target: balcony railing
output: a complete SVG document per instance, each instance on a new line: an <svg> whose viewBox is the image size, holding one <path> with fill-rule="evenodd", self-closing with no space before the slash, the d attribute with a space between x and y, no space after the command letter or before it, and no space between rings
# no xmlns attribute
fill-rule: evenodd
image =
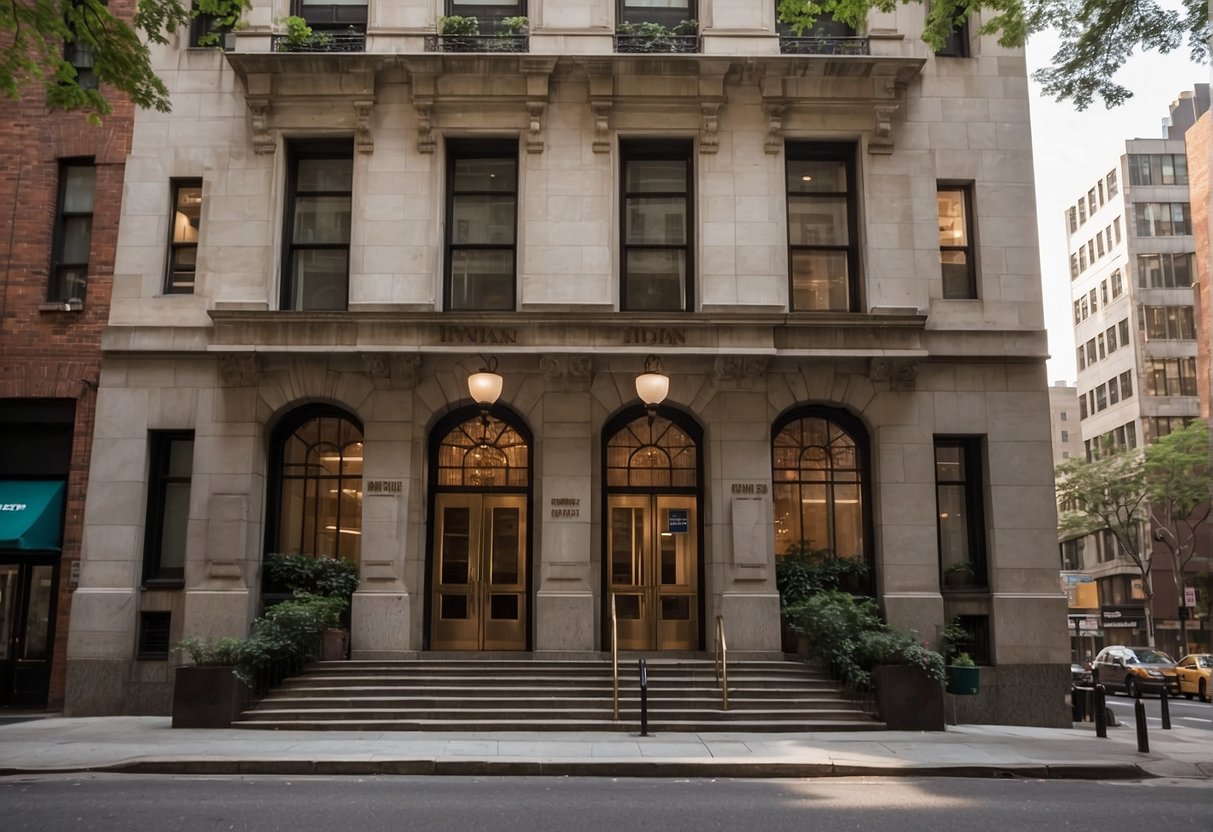
<svg viewBox="0 0 1213 832"><path fill-rule="evenodd" d="M529 35L500 33L483 35L428 35L425 39L425 48L427 52L468 53L529 53Z"/></svg>
<svg viewBox="0 0 1213 832"><path fill-rule="evenodd" d="M366 50L366 33L350 27L346 30L325 31L316 29L307 40L291 40L285 35L274 35L272 49L276 52L319 53L360 53Z"/></svg>
<svg viewBox="0 0 1213 832"><path fill-rule="evenodd" d="M701 52L701 38L698 34L690 35L672 35L615 34L615 53L670 53L691 54Z"/></svg>
<svg viewBox="0 0 1213 832"><path fill-rule="evenodd" d="M780 36L780 46L782 54L823 55L869 55L869 40L865 37L806 37Z"/></svg>

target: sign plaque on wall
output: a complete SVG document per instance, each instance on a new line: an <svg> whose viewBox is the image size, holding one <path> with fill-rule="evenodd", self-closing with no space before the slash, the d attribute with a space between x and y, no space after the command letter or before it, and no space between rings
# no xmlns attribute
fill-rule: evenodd
<svg viewBox="0 0 1213 832"><path fill-rule="evenodd" d="M576 519L580 517L580 498L568 497L554 497L549 499L550 513L550 517L554 519Z"/></svg>
<svg viewBox="0 0 1213 832"><path fill-rule="evenodd" d="M364 494L369 495L389 495L398 496L403 493L403 480L366 480L364 483Z"/></svg>

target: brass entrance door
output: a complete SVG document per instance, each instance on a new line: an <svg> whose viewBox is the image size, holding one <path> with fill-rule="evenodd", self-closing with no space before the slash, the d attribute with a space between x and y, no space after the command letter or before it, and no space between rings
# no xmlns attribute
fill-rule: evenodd
<svg viewBox="0 0 1213 832"><path fill-rule="evenodd" d="M517 494L436 494L435 505L431 650L525 650L526 643L527 601L526 496Z"/></svg>
<svg viewBox="0 0 1213 832"><path fill-rule="evenodd" d="M620 650L692 650L697 648L698 620L698 557L696 499L692 496L676 495L611 495L608 499L608 571L609 591L615 600Z"/></svg>

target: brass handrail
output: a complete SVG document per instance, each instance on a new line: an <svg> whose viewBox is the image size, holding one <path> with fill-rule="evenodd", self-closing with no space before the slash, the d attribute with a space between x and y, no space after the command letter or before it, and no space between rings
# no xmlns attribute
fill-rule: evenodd
<svg viewBox="0 0 1213 832"><path fill-rule="evenodd" d="M725 635L723 615L717 615L716 620L716 645L715 666L717 683L721 685L722 691L722 710L728 711L729 707L728 674L727 667L727 645Z"/></svg>
<svg viewBox="0 0 1213 832"><path fill-rule="evenodd" d="M611 648L613 683L613 719L619 721L619 682L618 659L618 639L616 605L615 593L610 594L611 604Z"/></svg>

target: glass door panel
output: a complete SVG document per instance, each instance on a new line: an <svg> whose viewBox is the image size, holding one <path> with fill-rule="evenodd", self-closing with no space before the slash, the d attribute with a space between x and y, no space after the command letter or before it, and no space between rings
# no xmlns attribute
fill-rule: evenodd
<svg viewBox="0 0 1213 832"><path fill-rule="evenodd" d="M694 497L669 495L655 497L658 525L656 545L660 567L658 591L659 596L656 647L660 650L690 650L696 648L698 631L697 536L696 501Z"/></svg>
<svg viewBox="0 0 1213 832"><path fill-rule="evenodd" d="M481 499L478 495L444 494L436 497L435 512L436 521L434 554L435 562L432 607L432 645L435 650L473 650L479 648L479 610L476 586L480 544Z"/></svg>
<svg viewBox="0 0 1213 832"><path fill-rule="evenodd" d="M484 500L484 566L482 573L489 577L482 587L484 616L481 643L485 650L524 650L526 645L526 533L525 522L526 498L522 495L485 495Z"/></svg>
<svg viewBox="0 0 1213 832"><path fill-rule="evenodd" d="M609 597L614 596L620 650L646 650L653 648L652 600L648 577L650 573L652 556L651 523L651 499L647 496L617 495L609 498Z"/></svg>

